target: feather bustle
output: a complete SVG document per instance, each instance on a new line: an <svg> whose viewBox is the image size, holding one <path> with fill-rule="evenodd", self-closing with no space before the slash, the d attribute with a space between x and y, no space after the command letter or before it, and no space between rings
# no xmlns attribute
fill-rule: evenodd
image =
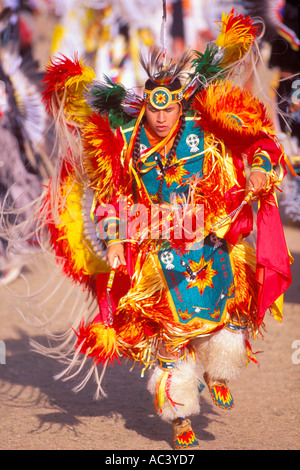
<svg viewBox="0 0 300 470"><path fill-rule="evenodd" d="M80 125L84 122L86 118L91 112L89 107L84 98L84 93L88 84L95 78L95 72L89 67L85 66L83 62L75 55L74 61L62 55L61 57L56 57L52 59L50 65L46 67L46 73L42 82L43 88L43 99L47 112L56 117L61 106L63 106L63 110L66 117L69 121Z"/></svg>
<svg viewBox="0 0 300 470"><path fill-rule="evenodd" d="M124 142L116 136L111 129L109 123L108 118L105 119L97 113L93 113L87 120L82 131L82 138L84 153L84 162L87 173L90 180L90 184L97 192L99 199L104 199L109 200L116 191L119 185L121 176L121 153ZM110 184L114 180L114 185Z"/></svg>

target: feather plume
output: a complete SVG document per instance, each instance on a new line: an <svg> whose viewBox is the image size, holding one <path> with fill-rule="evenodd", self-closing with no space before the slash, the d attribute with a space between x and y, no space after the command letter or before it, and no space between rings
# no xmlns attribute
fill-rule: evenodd
<svg viewBox="0 0 300 470"><path fill-rule="evenodd" d="M122 107L124 111L127 116L131 116L131 118L136 118L139 116L144 104L143 99L137 95L131 90L127 90L126 95L122 104Z"/></svg>
<svg viewBox="0 0 300 470"><path fill-rule="evenodd" d="M124 101L127 95L127 91L123 85L114 83L106 76L104 76L105 80L104 82L94 80L90 85L86 93L85 92L86 101L90 107L97 111L102 115L107 114L109 121L111 127L115 129L120 126L124 125L132 119L132 115L126 113L123 107Z"/></svg>
<svg viewBox="0 0 300 470"><path fill-rule="evenodd" d="M218 47L224 48L225 54L221 64L226 67L241 59L247 51L249 51L256 38L260 33L260 26L255 26L254 21L250 16L245 17L244 15L236 13L233 8L229 14L222 13L221 21L216 22L220 30L220 34L215 41Z"/></svg>
<svg viewBox="0 0 300 470"><path fill-rule="evenodd" d="M196 57L192 62L195 69L195 74L197 74L204 77L205 80L208 81L216 77L222 78L225 76L222 72L222 68L220 64L222 59L222 55L220 55L218 50L215 45L210 43L208 44L204 53L198 51L194 51Z"/></svg>
<svg viewBox="0 0 300 470"><path fill-rule="evenodd" d="M184 96L187 101L191 101L196 92L200 91L199 89L207 85L214 80L219 80L224 79L224 75L225 76L221 62L225 54L220 50L217 47L214 43L209 43L206 48L204 53L195 50L194 52L195 58L191 61L194 68L193 73L189 75L191 79L184 89Z"/></svg>
<svg viewBox="0 0 300 470"><path fill-rule="evenodd" d="M180 59L166 59L165 55L165 51L158 47L154 47L147 60L140 53L140 61L142 66L150 79L158 85L167 85L173 82L176 78L180 78L190 62L193 54L189 50L185 51Z"/></svg>
<svg viewBox="0 0 300 470"><path fill-rule="evenodd" d="M91 68L84 65L82 61L75 56L73 61L65 56L61 56L61 58L55 58L51 60L51 64L46 67L46 73L42 84L44 88L43 95L43 101L45 104L47 112L51 113L55 118L61 106L67 119L78 124L82 124L91 111L84 98L84 92L87 86L95 77L95 73Z"/></svg>
<svg viewBox="0 0 300 470"><path fill-rule="evenodd" d="M78 332L75 332L78 338L76 346L79 352L84 354L88 357L93 357L96 364L105 364L108 359L108 363L113 363L114 359L118 359L117 339L115 329L101 323L92 322L86 326L81 322Z"/></svg>
<svg viewBox="0 0 300 470"><path fill-rule="evenodd" d="M93 113L87 120L82 130L82 139L84 151L84 162L91 186L97 190L100 198L110 199L115 192L119 185L121 174L121 169L120 165L121 159L121 153L124 143L116 137L110 127L108 118L105 119L97 113ZM115 184L112 185L112 180Z"/></svg>

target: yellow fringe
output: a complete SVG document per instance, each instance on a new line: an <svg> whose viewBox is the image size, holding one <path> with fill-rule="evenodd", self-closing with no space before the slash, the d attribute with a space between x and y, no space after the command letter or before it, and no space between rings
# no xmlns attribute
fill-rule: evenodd
<svg viewBox="0 0 300 470"><path fill-rule="evenodd" d="M205 222L205 227L206 233L209 233L213 224L227 215L225 208L225 203L224 199L221 195L225 194L232 186L237 185L236 172L233 163L232 157L225 147L222 141L216 138L211 133L206 133L205 138L205 156L203 168L203 175L196 188L194 195L194 202L197 204L204 204ZM230 227L230 222L221 226L216 232L217 236L223 238Z"/></svg>
<svg viewBox="0 0 300 470"><path fill-rule="evenodd" d="M140 302L148 298L151 305L151 297L158 293L162 293L164 286L163 281L157 268L153 255L150 253L146 258L142 267L141 262L142 254L139 255L136 266L135 274L133 278L133 282L132 287L127 295L120 300L118 310L126 309L127 306L136 310L148 317L151 315L151 312L145 311Z"/></svg>
<svg viewBox="0 0 300 470"><path fill-rule="evenodd" d="M228 304L228 310L231 315L244 315L248 318L250 329L254 332L258 329L255 320L256 316L257 296L257 286L255 278L256 266L256 253L254 248L249 243L244 240L240 240L236 245L229 245L230 253L230 257L232 261L232 266L234 274L234 282L236 290L234 299L230 300Z"/></svg>

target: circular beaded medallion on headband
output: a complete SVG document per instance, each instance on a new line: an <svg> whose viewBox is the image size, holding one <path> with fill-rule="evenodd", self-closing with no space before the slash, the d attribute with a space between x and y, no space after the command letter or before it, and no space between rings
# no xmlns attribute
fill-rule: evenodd
<svg viewBox="0 0 300 470"><path fill-rule="evenodd" d="M173 102L177 102L182 100L183 96L183 92L182 88L178 90L172 91L169 90L165 87L158 87L152 90L144 90L144 97L145 101L150 102L153 107L157 109L164 109L169 106Z"/></svg>

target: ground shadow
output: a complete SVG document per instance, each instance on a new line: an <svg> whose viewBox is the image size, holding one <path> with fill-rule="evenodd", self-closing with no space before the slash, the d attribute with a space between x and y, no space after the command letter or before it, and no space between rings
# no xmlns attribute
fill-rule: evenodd
<svg viewBox="0 0 300 470"><path fill-rule="evenodd" d="M69 428L76 435L82 417L102 416L118 419L118 415L124 419L126 429L133 430L140 435L152 441L166 441L172 448L172 432L171 425L162 421L155 413L152 398L146 388L147 376L141 378L141 368L135 367L130 371L133 363L115 364L107 369L103 384L107 397L97 401L93 399L95 384L89 382L84 390L77 394L72 393L72 383L53 380L54 375L61 371L61 367L56 360L40 355L30 350L29 339L21 330L18 338L5 341L7 354L6 365L0 365L0 376L2 384L0 391L0 400L5 400L9 393L10 399L8 406L17 407L29 407L38 419L38 425L31 433L39 433L47 432L52 429ZM213 441L215 437L205 430L212 419L218 419L218 412L214 410L214 406L201 397L201 415L193 419L193 425L199 439L203 441ZM31 395L22 393L26 389L34 390ZM33 338L39 342L41 338ZM43 407L43 413L40 412Z"/></svg>
<svg viewBox="0 0 300 470"><path fill-rule="evenodd" d="M293 254L294 261L291 265L292 281L292 283L285 293L284 297L284 301L290 303L300 303L300 278L299 274L300 258L300 254Z"/></svg>

